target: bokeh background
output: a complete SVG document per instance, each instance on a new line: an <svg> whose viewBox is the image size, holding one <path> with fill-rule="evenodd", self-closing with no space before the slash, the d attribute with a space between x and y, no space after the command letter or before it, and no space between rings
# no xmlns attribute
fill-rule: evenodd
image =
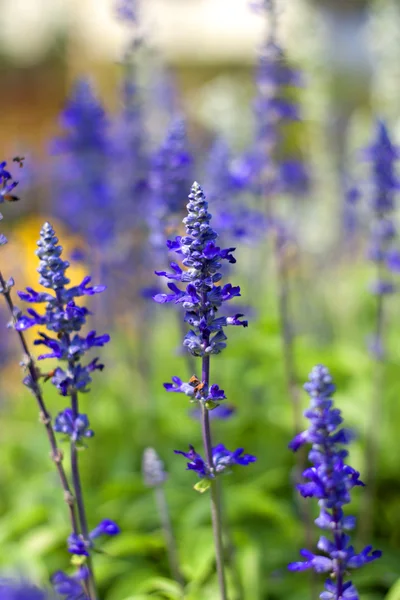
<svg viewBox="0 0 400 600"><path fill-rule="evenodd" d="M231 151L233 169L243 174L243 157L253 144L257 127L253 107L258 50L271 28L266 16L251 9L246 0L141 0L138 25L119 18L113 0L0 0L0 156L10 161L14 155L25 156L23 169L11 162L21 200L2 209L9 244L1 250L1 269L22 289L37 282L35 246L41 223L51 220L71 259L73 281L89 271L109 288L102 299L90 301L95 328L112 334L112 343L102 353L106 367L82 402L96 434L80 457L90 524L109 517L121 525L122 534L104 545L105 553L94 556L103 600L179 599L179 588L170 578L164 540L152 491L144 486L141 471L142 450L152 445L164 461L169 477L165 487L190 600L218 599L208 499L192 490L195 480L172 450L201 445L200 427L186 398L165 392L162 384L175 375L187 380L194 368L182 351L178 310L154 305L149 289L159 285L153 269L164 269L168 259L160 241L166 240L184 212L185 196L180 190L173 221L151 230L158 211L132 161L156 155L174 118L185 118L192 179L211 181L207 163L214 140L223 137ZM367 339L373 327L376 300L367 292L373 266L365 260L369 213L367 200L371 173L360 152L373 138L377 116L386 119L394 139L398 139L400 68L400 6L396 0L277 0L277 40L284 49L288 64L302 72L302 85L293 92L302 117L286 129L284 155L306 166L307 177L278 199L280 216L290 221L291 235L284 250L290 255L289 288L297 380L302 384L315 363L328 365L337 385L337 404L358 435L351 452L352 465L364 472L372 402L377 412L378 464L373 516L362 512L362 490L354 491L353 513L361 516L358 544L366 530L375 546L383 550L383 559L364 568L354 577L363 600L400 600L400 463L397 440L400 423L399 343L400 311L396 294L387 299L385 310L386 355L380 397L374 399L374 360L368 352ZM230 420L213 420L214 439L257 455L258 463L224 478L224 514L229 524L233 565L228 571L231 600L304 600L312 597L309 576L289 573L286 566L304 545L303 508L293 488L295 460L286 446L293 435L293 411L287 389L273 252L262 223L263 206L246 189L234 197L242 211L244 232L224 230L223 242L237 247L237 265L225 276L242 288L241 304L250 321L248 329L230 332L227 351L212 360L212 377L225 391L235 411ZM6 574L22 575L44 583L56 569L69 569L64 540L69 534L65 508L33 399L21 384L20 359L12 331L3 328L0 335L0 570ZM135 83L135 117L139 130L124 128L127 76ZM48 382L44 388L53 415L65 407ZM77 118L71 107L87 102L87 116ZM1 308L0 319L5 324L9 318ZM79 162L70 162L72 146ZM59 116L69 106L69 118ZM314 590L323 586L315 577Z"/></svg>

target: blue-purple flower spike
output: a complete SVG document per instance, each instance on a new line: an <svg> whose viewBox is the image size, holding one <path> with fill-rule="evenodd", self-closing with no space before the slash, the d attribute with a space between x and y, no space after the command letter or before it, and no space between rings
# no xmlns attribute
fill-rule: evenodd
<svg viewBox="0 0 400 600"><path fill-rule="evenodd" d="M194 374L187 383L176 377L172 377L172 383L163 384L167 391L183 393L199 403L201 410L201 421L205 460L195 451L193 446L189 446L189 452L174 451L188 459L188 469L196 472L201 480L194 486L199 493L210 489L211 501L211 511L216 557L217 573L221 600L227 600L227 591L224 570L224 552L222 536L222 525L219 493L216 483L216 476L235 464L247 465L257 459L252 455L243 455L243 448L230 452L221 444L213 448L209 415L209 411L219 406L220 401L225 399L225 392L216 384L210 385L210 361L211 355L220 353L226 346L226 336L223 329L228 325L247 326L247 321L241 319L242 313L231 316L217 316L218 311L224 303L240 295L240 288L227 284L220 286L222 260L234 265L236 261L233 255L234 248L223 249L216 244L217 234L211 226L211 215L208 211L208 204L202 189L196 181L192 186L187 207L188 215L183 221L186 228L186 235L167 242L168 249L175 252L180 256L183 267L172 261L171 272L156 270L156 274L172 281L168 285L170 293L154 295L154 300L160 304L169 303L181 304L185 312L184 320L191 326L182 343L194 357L201 358L201 381ZM183 289L176 284L183 283Z"/></svg>
<svg viewBox="0 0 400 600"><path fill-rule="evenodd" d="M377 265L377 278L371 285L371 291L378 296L394 293L394 286L390 276L390 271L400 273L400 253L394 244L397 234L396 227L392 216L395 210L395 198L400 186L395 170L396 163L400 157L400 148L394 145L391 141L387 127L383 122L379 121L375 140L365 153L372 164L373 176L373 192L369 202L373 215L370 241L368 251L368 258ZM382 346L382 340L374 340L378 346Z"/></svg>
<svg viewBox="0 0 400 600"><path fill-rule="evenodd" d="M220 353L226 346L225 326L231 325L247 327L248 322L242 319L243 314L236 314L231 317L222 316L218 317L217 313L224 303L240 295L240 288L229 283L222 286L216 285L222 277L220 270L222 260L231 263L237 262L232 254L235 248L221 249L215 242L218 235L210 225L211 215L208 211L208 204L202 189L196 181L192 186L187 207L188 215L183 221L186 227L186 236L178 236L172 241L167 242L168 248L181 256L184 269L177 263L171 262L171 272L156 271L156 274L173 281L167 284L171 293L157 294L154 298L155 302L181 304L185 311L184 319L191 327L184 339L184 345L193 356L204 357ZM224 392L216 384L204 386L195 378L186 383L174 376L172 384L164 384L167 391L182 392L196 400L207 402L210 409L216 406L225 398ZM175 282L186 284L183 290Z"/></svg>
<svg viewBox="0 0 400 600"><path fill-rule="evenodd" d="M346 532L353 530L355 526L355 517L344 515L343 506L351 502L350 492L354 486L364 486L357 471L345 463L348 451L342 447L350 443L353 437L351 431L341 427L342 419L340 410L333 407L332 395L335 390L331 375L326 367L318 364L310 373L309 380L304 386L311 399L310 408L304 413L310 422L309 428L296 436L288 446L295 451L305 444L313 444L309 454L309 459L313 466L305 470L303 476L309 482L296 485L303 497L313 497L318 499L320 513L315 522L318 527L331 532L332 540L321 535L317 547L323 554L316 554L304 549L299 553L306 560L289 564L289 571L300 571L311 569L318 573L328 574L331 578L325 582L325 591L319 596L323 600L358 600L358 593L351 581L345 581L349 570L356 569L380 557L381 551L372 550L372 546L367 546L357 555L350 543L350 537Z"/></svg>
<svg viewBox="0 0 400 600"><path fill-rule="evenodd" d="M111 161L112 149L110 143L109 126L105 111L88 80L82 79L75 84L61 117L63 133L53 144L53 151L60 157L56 165L57 204L54 208L55 214L65 221L72 230L83 235L87 243L93 248L104 248L105 244L115 241L117 212L110 182Z"/></svg>
<svg viewBox="0 0 400 600"><path fill-rule="evenodd" d="M69 263L61 258L62 248L50 223L45 223L41 230L38 244L39 248L36 253L40 260L38 271L40 275L39 283L50 291L39 292L27 287L25 292L19 292L19 298L31 304L45 304L45 312L39 314L36 310L29 308L26 315L20 315L15 326L16 330L23 331L33 326L45 326L50 333L56 334L56 338L40 332L34 344L47 347L51 351L40 355L37 359L56 358L67 363L67 368L57 367L48 377L64 397L77 392L88 392L92 371L104 369L96 357L85 365L81 365L81 360L86 352L93 348L102 346L110 340L109 335L97 336L94 330L83 336L78 333L86 322L86 318L89 313L88 308L77 306L76 299L82 296L93 295L104 291L105 286L90 286L91 277L85 277L79 285L68 287L70 281L66 275Z"/></svg>
<svg viewBox="0 0 400 600"><path fill-rule="evenodd" d="M83 445L83 440L94 435L87 416L79 412L79 393L88 391L93 371L104 369L96 357L83 365L83 356L91 349L104 346L109 340L109 335L97 335L94 330L82 336L81 332L89 313L88 308L77 305L76 300L83 296L90 296L104 291L105 286L90 286L91 277L85 277L79 285L69 286L70 281L66 274L70 264L62 259L62 248L51 225L45 222L41 230L36 253L40 260L38 271L40 275L39 282L48 291L38 292L31 288L19 293L21 299L32 304L45 304L45 311L40 313L31 308L27 310L27 315L18 314L15 324L15 329L20 332L34 326L44 326L48 333L39 332L34 344L38 346L45 346L49 351L38 356L38 360L52 358L62 362L62 366L57 367L48 374L38 374L46 380L50 379L61 395L70 397L70 406L59 413L55 420L53 431L64 434L70 442L72 487L79 518L79 527L75 520L67 543L68 551L76 556L83 557L87 562L88 582L86 587L90 600L96 600L97 596L90 551L93 545L93 540L100 535L116 535L120 530L112 521L106 520L90 533L88 529L82 486L80 479L77 448ZM67 576L59 575L58 578L61 589L71 590L81 588L80 584ZM37 382L30 372L23 382L35 393ZM75 597L72 591L66 595L71 600Z"/></svg>

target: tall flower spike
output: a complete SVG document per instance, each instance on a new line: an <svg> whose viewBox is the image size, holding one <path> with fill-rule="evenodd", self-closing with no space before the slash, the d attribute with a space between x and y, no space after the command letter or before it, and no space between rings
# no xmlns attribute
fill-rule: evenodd
<svg viewBox="0 0 400 600"><path fill-rule="evenodd" d="M45 304L45 313L39 313L30 307L25 315L19 315L15 324L15 329L21 332L33 326L44 326L49 333L39 332L34 344L45 346L50 352L39 355L38 360L54 358L63 363L48 374L44 374L45 381L50 379L61 395L70 397L71 406L60 413L55 420L54 430L67 435L70 439L72 484L79 518L79 530L74 526L71 534L68 539L68 550L75 555L87 557L89 599L93 600L97 597L90 552L92 546L91 535L88 530L88 526L80 476L77 449L83 438L92 436L87 415L80 413L78 396L79 392L88 392L93 371L103 369L103 365L98 363L98 358L91 359L88 363L82 364L83 356L92 348L104 346L110 339L108 335L97 336L94 330L85 335L80 334L89 313L88 309L77 304L77 298L87 295L91 296L104 291L105 286L90 286L91 277L85 277L79 285L70 287L67 272L70 264L62 259L62 248L51 225L45 222L41 230L36 253L40 260L39 269L39 282L48 291L38 292L31 288L19 293L20 298L28 303ZM30 377L26 377L25 384L34 391L37 383Z"/></svg>
<svg viewBox="0 0 400 600"><path fill-rule="evenodd" d="M33 326L43 326L51 333L56 334L55 338L41 331L33 344L46 346L51 352L38 356L39 360L54 358L67 363L67 369L57 367L49 377L62 395L67 396L77 392L87 392L93 371L103 369L97 358L82 366L81 361L85 353L93 348L105 345L110 340L109 335L97 336L94 330L83 336L78 334L86 322L86 318L89 313L88 308L77 306L76 299L82 296L93 295L104 291L105 286L90 286L91 277L85 277L78 286L68 287L70 281L66 275L70 263L62 259L62 249L50 223L45 223L40 231L39 248L36 253L40 260L38 271L40 275L39 282L49 292L37 292L31 288L26 288L25 292L18 292L20 299L32 304L45 304L45 312L40 314L33 309L29 308L26 315L19 316L15 328L19 331L23 331Z"/></svg>
<svg viewBox="0 0 400 600"><path fill-rule="evenodd" d="M119 90L121 109L113 120L111 142L112 146L113 170L113 191L123 218L118 221L119 229L133 228L143 227L144 218L140 216L146 212L145 202L148 198L148 191L149 158L147 154L147 134L143 109L143 102L142 91L139 84L139 76L140 52L143 42L139 32L139 4L138 0L117 0L116 5L116 12L126 30L127 39L124 48L121 64L121 78Z"/></svg>
<svg viewBox="0 0 400 600"><path fill-rule="evenodd" d="M183 291L174 283L167 284L172 294L157 294L153 299L160 304L172 302L182 305L185 310L185 321L193 328L185 335L184 344L192 355L201 357L220 353L226 346L224 328L229 325L247 326L247 321L241 320L242 314L231 317L217 317L217 312L224 303L240 295L240 288L227 283L223 287L216 285L222 277L220 271L221 261L237 262L232 253L234 248L221 249L215 242L217 234L210 225L211 215L208 211L208 204L202 189L196 181L192 186L187 207L188 215L183 221L186 227L186 236L177 236L175 240L167 243L167 247L183 257L182 262L186 270L183 270L177 263L171 263L172 272L156 271L157 275L187 284Z"/></svg>
<svg viewBox="0 0 400 600"><path fill-rule="evenodd" d="M386 125L382 122L378 122L376 138L373 144L366 150L365 155L372 162L373 178L373 189L370 204L372 216L371 236L368 251L368 258L376 264L377 278L371 285L371 291L378 296L383 296L394 292L394 286L390 277L390 271L400 272L400 252L396 249L395 242L397 233L393 217L395 209L395 196L399 189L399 182L395 170L396 163L400 156L400 148L392 144ZM382 340L375 340L378 346L382 346Z"/></svg>
<svg viewBox="0 0 400 600"><path fill-rule="evenodd" d="M118 216L110 183L110 157L111 151L106 114L90 83L83 79L76 83L66 106L61 116L61 124L64 130L62 135L55 140L52 151L59 156L56 166L55 184L58 188L55 197L57 202L54 208L54 213L67 223L73 231L82 234L92 249L101 248L104 257L104 245L115 240L116 220Z"/></svg>
<svg viewBox="0 0 400 600"><path fill-rule="evenodd" d="M23 352L23 359L20 364L27 372L24 382L34 395L39 409L40 419L46 431L51 451L50 455L56 467L63 492L64 499L68 508L71 528L73 535L78 536L79 523L75 506L75 501L62 461L63 456L58 447L51 421L51 416L47 409L43 396L40 384L41 374L35 363L24 335L24 331L16 327L17 323L21 317L22 313L14 304L11 293L14 282L12 277L6 282L0 270L0 294L3 295L11 315L10 325L15 327ZM0 596L6 600L42 600L44 593L22 582L18 583L10 581L0 581ZM11 175L4 169L5 162L0 168L2 172L0 177L3 181L3 188L10 184ZM78 595L72 596L69 592L67 600L92 600L86 596ZM28 297L38 298L38 295L31 288ZM63 271L64 266L57 263L58 274ZM58 259L59 255L57 251L53 258Z"/></svg>
<svg viewBox="0 0 400 600"><path fill-rule="evenodd" d="M399 186L399 180L396 173L396 163L400 157L400 148L394 145L390 138L389 132L384 122L378 120L375 138L371 146L364 151L364 156L372 163L372 182L369 200L371 212L371 232L368 249L368 259L374 263L375 278L371 285L371 291L376 297L375 308L374 329L369 339L369 349L374 360L374 386L367 432L365 459L366 478L368 489L364 499L361 525L363 537L369 537L371 527L373 507L376 495L376 482L377 457L379 450L379 424L382 402L382 392L384 377L382 370L386 353L385 344L385 327L387 296L395 292L395 284L393 280L393 273L400 273L400 254L397 243L397 233L395 221L395 201Z"/></svg>
<svg viewBox="0 0 400 600"><path fill-rule="evenodd" d="M196 471L201 479L195 487L200 493L210 488L211 496L211 510L219 587L222 600L227 600L227 594L224 570L221 512L219 493L216 483L216 476L233 464L247 464L254 461L255 457L248 455L242 456L242 448L230 453L223 445L217 445L213 451L209 414L209 410L215 408L226 396L217 384L210 385L210 358L212 354L219 354L226 346L226 336L223 329L228 325L236 325L247 326L247 321L240 320L243 315L239 314L229 317L216 315L224 303L240 295L240 287L233 287L229 282L222 287L217 285L222 276L220 270L223 260L234 265L236 261L233 255L234 248L223 249L216 245L217 234L211 226L211 215L208 211L208 204L202 189L196 181L192 186L187 207L188 215L183 221L186 228L186 235L167 242L167 247L181 258L183 268L175 262L171 262L171 272L156 271L156 274L172 281L167 284L171 293L154 295L155 302L181 304L185 312L184 320L192 327L184 338L184 345L193 356L201 358L201 380L194 375L187 384L177 377L173 377L172 384L166 383L165 387L168 391L183 393L200 403L202 415L201 421L205 460L190 446L189 454L177 450L189 460L188 469ZM176 284L183 283L183 289Z"/></svg>
<svg viewBox="0 0 400 600"><path fill-rule="evenodd" d="M353 530L355 526L355 517L344 515L343 507L351 501L350 492L354 486L365 486L359 478L360 474L345 463L349 451L344 448L353 438L352 432L345 428L341 428L342 420L340 409L333 408L332 395L335 389L331 376L327 368L318 364L310 373L309 380L304 387L310 397L310 407L304 414L310 421L309 428L296 436L288 446L295 451L305 444L313 444L309 453L309 459L313 466L306 469L302 475L309 482L296 485L303 497L313 497L318 499L320 513L315 522L318 527L331 533L332 540L321 535L317 548L324 554L316 554L304 549L299 553L306 560L289 564L289 571L300 571L311 569L318 573L328 574L332 579L325 582L325 591L319 596L323 600L357 600L359 596L351 581L345 581L349 570L356 569L380 557L382 552L372 550L372 546L367 546L357 555L350 541L350 537L346 532Z"/></svg>
<svg viewBox="0 0 400 600"><path fill-rule="evenodd" d="M277 193L286 192L294 195L303 194L308 188L308 174L301 157L295 156L283 157L283 125L300 121L300 113L298 104L293 97L293 89L301 85L301 78L299 73L288 64L284 51L278 44L275 38L275 10L273 1L264 6L271 20L270 33L266 41L261 48L258 61L256 76L257 93L254 104L254 110L256 125L256 133L255 148L250 159L252 166L255 189L267 200Z"/></svg>

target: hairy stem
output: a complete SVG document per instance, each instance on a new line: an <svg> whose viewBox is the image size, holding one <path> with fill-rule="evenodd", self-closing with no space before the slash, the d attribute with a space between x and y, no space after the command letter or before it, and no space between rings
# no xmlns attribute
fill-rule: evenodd
<svg viewBox="0 0 400 600"><path fill-rule="evenodd" d="M160 516L166 543L169 565L171 573L176 582L180 584L184 588L184 579L180 570L179 562L175 539L173 532L167 501L164 488L162 485L157 485L154 490L157 505Z"/></svg>
<svg viewBox="0 0 400 600"><path fill-rule="evenodd" d="M216 564L221 600L228 600L227 594L224 565L224 553L222 533L222 525L220 499L218 491L216 479L211 479L210 491L211 499L211 513L215 547L216 555ZM208 410L202 401L201 405L202 409L202 434L207 463L212 470L214 467L212 452L212 442L209 415ZM205 385L205 389L208 390L209 384L210 360L210 356L204 356L202 360L202 381ZM205 341L208 346L209 341L208 339Z"/></svg>
<svg viewBox="0 0 400 600"><path fill-rule="evenodd" d="M71 463L72 481L78 512L80 527L83 538L89 547L89 533L88 528L81 481L79 468L78 453L76 442L71 439ZM97 594L92 560L90 550L87 558L88 576L88 589L90 600L97 600ZM74 421L78 416L79 412L78 395L76 391L71 394L71 402L72 414Z"/></svg>
<svg viewBox="0 0 400 600"><path fill-rule="evenodd" d="M221 485L221 481L218 477L216 480L217 490L222 508L221 514L224 539L224 543L226 562L231 574L232 580L236 593L236 600L244 600L244 592L243 585L237 564L236 557L236 547L232 537L230 528L228 523L223 509L224 505L224 501L223 490Z"/></svg>
<svg viewBox="0 0 400 600"><path fill-rule="evenodd" d="M63 456L62 452L58 447L52 424L51 416L46 407L39 382L39 372L36 367L23 332L15 330L19 339L24 354L26 367L33 383L32 390L39 408L40 414L40 421L44 425L51 449L51 457L56 467L64 494L64 499L68 507L70 521L73 534L79 534L78 522L75 509L75 498L71 491L63 465ZM12 317L15 321L15 306L12 299L10 290L7 288L6 281L0 271L0 289L3 289L3 295Z"/></svg>

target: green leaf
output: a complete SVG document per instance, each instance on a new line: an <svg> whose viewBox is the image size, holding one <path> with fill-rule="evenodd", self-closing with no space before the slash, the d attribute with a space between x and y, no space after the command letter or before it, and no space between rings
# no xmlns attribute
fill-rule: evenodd
<svg viewBox="0 0 400 600"><path fill-rule="evenodd" d="M395 583L390 589L384 600L400 600L400 579L398 579Z"/></svg>
<svg viewBox="0 0 400 600"><path fill-rule="evenodd" d="M210 480L208 479L202 479L199 481L193 486L196 491L200 493L204 493L205 492L210 488L211 484Z"/></svg>
<svg viewBox="0 0 400 600"><path fill-rule="evenodd" d="M217 407L219 404L211 400L207 400L205 403L206 408L209 410L211 410Z"/></svg>
<svg viewBox="0 0 400 600"><path fill-rule="evenodd" d="M165 596L167 598L171 600L179 600L183 598L183 591L180 585L176 582L172 580L166 578L160 577L154 577L149 579L137 588L139 592L162 592Z"/></svg>

